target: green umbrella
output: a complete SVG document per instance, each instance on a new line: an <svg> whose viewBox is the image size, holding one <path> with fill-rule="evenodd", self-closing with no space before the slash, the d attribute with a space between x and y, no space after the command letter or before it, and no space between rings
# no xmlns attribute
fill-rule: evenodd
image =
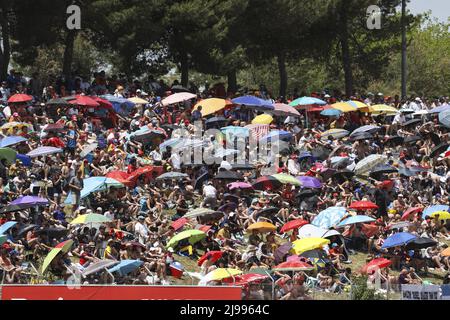
<svg viewBox="0 0 450 320"><path fill-rule="evenodd" d="M17 152L14 150L10 148L0 148L0 159L6 159L9 163L13 163L15 161Z"/></svg>
<svg viewBox="0 0 450 320"><path fill-rule="evenodd" d="M103 215L92 213L90 214L88 214L80 215L76 218L69 224L73 225L78 224L99 223L106 223L111 222L111 220Z"/></svg>
<svg viewBox="0 0 450 320"><path fill-rule="evenodd" d="M288 174L275 174L271 176L284 184L290 184L296 186L300 186L302 185L300 181L294 177Z"/></svg>
<svg viewBox="0 0 450 320"><path fill-rule="evenodd" d="M168 243L166 247L168 248L171 247L175 247L178 243L180 241L185 239L189 239L189 241L192 245L200 241L204 238L206 237L206 233L202 231L194 229L190 229L192 230L187 230L180 233L174 236Z"/></svg>
<svg viewBox="0 0 450 320"><path fill-rule="evenodd" d="M43 264L42 265L41 273L43 274L54 259L60 252L66 253L69 251L73 244L73 240L68 240L66 241L61 243L51 250L44 260Z"/></svg>
<svg viewBox="0 0 450 320"><path fill-rule="evenodd" d="M1 245L7 241L7 236L5 235L0 235L0 245Z"/></svg>

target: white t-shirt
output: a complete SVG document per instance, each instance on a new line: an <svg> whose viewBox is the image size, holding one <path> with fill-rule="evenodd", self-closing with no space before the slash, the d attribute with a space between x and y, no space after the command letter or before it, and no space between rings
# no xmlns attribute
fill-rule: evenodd
<svg viewBox="0 0 450 320"><path fill-rule="evenodd" d="M215 188L211 185L205 185L203 189L203 193L205 197L216 198L216 194L217 192L216 188Z"/></svg>
<svg viewBox="0 0 450 320"><path fill-rule="evenodd" d="M134 229L135 229L135 233L138 235L139 241L141 244L145 244L146 240L148 237L149 232L146 226L139 222L137 222Z"/></svg>
<svg viewBox="0 0 450 320"><path fill-rule="evenodd" d="M181 159L179 154L175 152L171 154L170 160L174 169L179 170L181 169Z"/></svg>

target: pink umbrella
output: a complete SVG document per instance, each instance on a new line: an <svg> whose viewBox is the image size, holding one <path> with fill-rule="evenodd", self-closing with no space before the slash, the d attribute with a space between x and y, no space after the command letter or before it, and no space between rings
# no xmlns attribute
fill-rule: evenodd
<svg viewBox="0 0 450 320"><path fill-rule="evenodd" d="M422 211L423 209L424 208L417 207L413 207L408 209L402 214L401 220L405 220L408 219L411 214L414 214Z"/></svg>
<svg viewBox="0 0 450 320"><path fill-rule="evenodd" d="M227 186L230 190L237 189L246 189L253 188L251 184L244 182L234 182L227 185Z"/></svg>
<svg viewBox="0 0 450 320"><path fill-rule="evenodd" d="M182 102L192 99L196 98L197 96L194 94L187 92L182 92L171 95L163 100L162 99L162 104L165 106Z"/></svg>
<svg viewBox="0 0 450 320"><path fill-rule="evenodd" d="M294 108L286 104L279 103L275 103L274 106L274 110L270 111L275 115L288 116L300 116L300 113Z"/></svg>

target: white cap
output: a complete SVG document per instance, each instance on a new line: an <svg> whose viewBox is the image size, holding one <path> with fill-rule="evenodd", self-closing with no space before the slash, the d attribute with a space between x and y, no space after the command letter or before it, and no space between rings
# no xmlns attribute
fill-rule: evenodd
<svg viewBox="0 0 450 320"><path fill-rule="evenodd" d="M83 206L81 206L80 205L79 210L84 210L87 208Z"/></svg>
<svg viewBox="0 0 450 320"><path fill-rule="evenodd" d="M86 214L92 213L94 212L90 209L89 208L86 212Z"/></svg>
<svg viewBox="0 0 450 320"><path fill-rule="evenodd" d="M100 207L97 207L96 211L102 211L104 210Z"/></svg>

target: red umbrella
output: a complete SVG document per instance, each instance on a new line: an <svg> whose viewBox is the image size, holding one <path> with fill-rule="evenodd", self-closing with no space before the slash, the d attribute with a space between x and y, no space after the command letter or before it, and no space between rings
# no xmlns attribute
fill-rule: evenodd
<svg viewBox="0 0 450 320"><path fill-rule="evenodd" d="M172 222L171 227L176 231L182 228L188 221L189 220L185 218L182 218L178 219L176 221Z"/></svg>
<svg viewBox="0 0 450 320"><path fill-rule="evenodd" d="M267 279L269 275L265 275L253 273L248 273L250 274L237 275L234 280L235 280L234 284L240 286L245 286L251 283L256 282L261 282ZM231 277L229 278L223 279L224 284L225 283L233 283L233 278Z"/></svg>
<svg viewBox="0 0 450 320"><path fill-rule="evenodd" d="M63 148L65 147L65 143L59 138L57 137L54 137L47 139L45 145L50 146L56 147Z"/></svg>
<svg viewBox="0 0 450 320"><path fill-rule="evenodd" d="M130 181L128 180L129 176L130 175L126 172L122 171L112 171L106 174L107 179L108 178L111 178L116 180L125 185L130 185Z"/></svg>
<svg viewBox="0 0 450 320"><path fill-rule="evenodd" d="M392 189L394 185L394 181L390 180L385 180L381 182L376 186L380 189L390 190Z"/></svg>
<svg viewBox="0 0 450 320"><path fill-rule="evenodd" d="M280 231L282 233L295 229L297 229L309 223L305 220L301 219L295 219L297 220L292 220L283 225L283 226Z"/></svg>
<svg viewBox="0 0 450 320"><path fill-rule="evenodd" d="M218 261L223 255L223 252L221 251L210 251L206 253L198 260L198 266L201 266L207 259L212 258L212 263L214 263Z"/></svg>
<svg viewBox="0 0 450 320"><path fill-rule="evenodd" d="M92 98L87 96L85 96L77 95L75 99L68 102L71 104L88 107L98 107L101 105Z"/></svg>
<svg viewBox="0 0 450 320"><path fill-rule="evenodd" d="M273 177L269 176L263 176L259 178L252 184L252 185L254 189L259 190L272 190L281 187L282 183L280 181Z"/></svg>
<svg viewBox="0 0 450 320"><path fill-rule="evenodd" d="M99 97L92 97L92 101L93 100L98 103L100 108L109 109L113 109L113 107L112 103L107 100L103 99Z"/></svg>
<svg viewBox="0 0 450 320"><path fill-rule="evenodd" d="M32 101L33 97L25 94L14 94L8 99L8 103L22 103Z"/></svg>
<svg viewBox="0 0 450 320"><path fill-rule="evenodd" d="M413 207L408 209L402 214L401 220L405 220L408 219L411 214L416 214L414 213L422 212L423 208L417 207Z"/></svg>
<svg viewBox="0 0 450 320"><path fill-rule="evenodd" d="M391 265L393 263L389 260L384 258L376 258L378 259L374 259L364 266L361 270L362 273L369 273L372 271L376 271L374 270L385 268Z"/></svg>
<svg viewBox="0 0 450 320"><path fill-rule="evenodd" d="M200 225L196 225L195 228L197 230L204 231L202 232L208 233L208 232L211 228L213 226L204 225L198 224Z"/></svg>
<svg viewBox="0 0 450 320"><path fill-rule="evenodd" d="M374 203L370 201L358 201L351 203L352 204L348 207L351 209L360 210L365 210L378 209L378 206Z"/></svg>
<svg viewBox="0 0 450 320"><path fill-rule="evenodd" d="M313 270L314 266L306 262L300 261L287 261L280 264L273 268L273 270L280 271L302 271Z"/></svg>

